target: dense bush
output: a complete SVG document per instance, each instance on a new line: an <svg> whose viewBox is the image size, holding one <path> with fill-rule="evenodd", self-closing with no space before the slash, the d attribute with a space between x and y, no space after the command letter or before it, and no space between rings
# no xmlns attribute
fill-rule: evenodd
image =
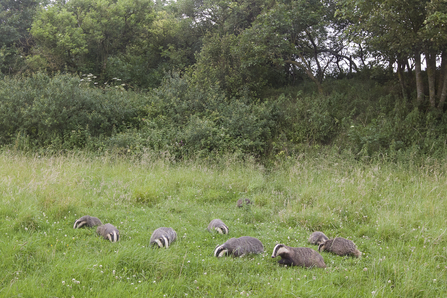
<svg viewBox="0 0 447 298"><path fill-rule="evenodd" d="M416 108L404 112L402 107L385 114L381 114L364 125L353 125L349 128L348 135L352 143L352 147L354 152L361 156L373 156L379 154L386 154L394 158L400 153L417 151L417 155L423 155L443 157L446 151L447 129L447 117L433 112L423 112Z"/></svg>
<svg viewBox="0 0 447 298"><path fill-rule="evenodd" d="M259 156L267 153L272 140L278 133L282 116L278 103L259 102L250 98L228 99L219 88L211 88L204 90L192 87L187 79L175 75L165 81L161 86L151 94L147 108L147 116L143 120L146 124L138 133L133 130L134 141L128 145L136 148L142 140L145 146L158 150L166 150L178 156L200 154L234 152L253 154ZM124 133L119 137L124 139Z"/></svg>
<svg viewBox="0 0 447 298"><path fill-rule="evenodd" d="M225 91L216 86L197 86L185 75L172 74L166 77L160 87L144 93L128 91L121 85L98 87L93 80L81 79L77 76L36 74L30 77L18 78L6 77L0 84L0 146L9 145L21 149L34 149L54 150L80 148L94 151L115 150L127 154L131 154L151 150L173 159L195 156L214 156L226 154L250 155L260 158L279 157L299 153L305 148L317 148L323 145L334 145L341 150L348 150L360 157L384 156L395 159L408 153L421 155L440 156L445 155L447 134L447 116L438 112L424 111L401 99L386 87L378 85L370 81L344 80L327 81L325 88L329 92L325 95L318 95L303 91L308 87L271 90L262 100L248 95L235 98L228 98Z"/></svg>
<svg viewBox="0 0 447 298"><path fill-rule="evenodd" d="M33 146L48 146L58 144L63 148L84 147L89 137L110 136L115 132L120 131L130 126L138 126L137 117L140 111L141 97L133 93L120 90L91 88L89 82L81 81L80 77L68 75L58 75L51 77L45 74L37 74L30 77L22 78L6 78L0 82L0 145L8 144L20 135L28 138Z"/></svg>

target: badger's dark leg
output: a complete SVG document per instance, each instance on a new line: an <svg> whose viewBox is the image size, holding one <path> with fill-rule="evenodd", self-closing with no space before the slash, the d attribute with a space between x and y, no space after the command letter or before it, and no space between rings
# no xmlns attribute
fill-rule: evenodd
<svg viewBox="0 0 447 298"><path fill-rule="evenodd" d="M292 261L289 259L285 259L283 258L279 260L278 263L278 264L292 266L294 265Z"/></svg>

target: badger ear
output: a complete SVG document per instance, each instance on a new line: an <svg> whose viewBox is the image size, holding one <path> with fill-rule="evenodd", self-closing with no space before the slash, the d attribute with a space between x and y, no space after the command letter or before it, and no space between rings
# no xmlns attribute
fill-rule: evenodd
<svg viewBox="0 0 447 298"><path fill-rule="evenodd" d="M322 247L324 246L324 242L320 244L319 243L318 251L320 252Z"/></svg>

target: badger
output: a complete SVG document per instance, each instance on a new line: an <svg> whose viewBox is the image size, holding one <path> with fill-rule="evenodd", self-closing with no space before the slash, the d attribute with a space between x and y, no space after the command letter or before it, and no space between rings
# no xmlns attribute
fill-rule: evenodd
<svg viewBox="0 0 447 298"><path fill-rule="evenodd" d="M171 228L163 227L159 227L161 228L156 229L151 236L150 241L150 245L157 245L161 248L162 247L169 248L169 245L177 239L177 235L175 231Z"/></svg>
<svg viewBox="0 0 447 298"><path fill-rule="evenodd" d="M357 249L355 243L350 240L344 238L338 237L337 238L331 239L324 242L319 245L319 251L326 251L331 252L340 256L350 255L358 258L359 257L361 256L361 252Z"/></svg>
<svg viewBox="0 0 447 298"><path fill-rule="evenodd" d="M218 219L213 219L209 224L207 229L210 233L211 232L214 230L215 230L220 234L227 234L229 233L229 229L222 220Z"/></svg>
<svg viewBox="0 0 447 298"><path fill-rule="evenodd" d="M325 268L326 266L323 257L316 251L310 248L302 247L290 247L283 244L278 244L273 248L272 258L279 256L282 258L277 263L292 266L314 267Z"/></svg>
<svg viewBox="0 0 447 298"><path fill-rule="evenodd" d="M109 223L108 223L98 227L96 231L98 235L102 236L104 239L109 240L112 242L117 242L119 239L120 238L118 229L116 227Z"/></svg>
<svg viewBox="0 0 447 298"><path fill-rule="evenodd" d="M311 234L308 240L310 244L318 245L328 240L329 238L323 233L319 231L316 231Z"/></svg>
<svg viewBox="0 0 447 298"><path fill-rule="evenodd" d="M253 203L248 199L247 198L243 199L242 198L238 200L237 203L237 207L241 208L241 206L242 208L245 202L245 205L249 205Z"/></svg>
<svg viewBox="0 0 447 298"><path fill-rule="evenodd" d="M241 257L247 254L256 254L263 253L264 249L263 245L260 240L256 238L248 236L243 236L239 238L231 238L223 244L216 247L214 251L214 256L219 257L226 255L232 255L235 257Z"/></svg>
<svg viewBox="0 0 447 298"><path fill-rule="evenodd" d="M75 221L73 228L79 228L83 226L91 227L96 226L102 225L102 223L98 218L89 216L90 215L85 215Z"/></svg>

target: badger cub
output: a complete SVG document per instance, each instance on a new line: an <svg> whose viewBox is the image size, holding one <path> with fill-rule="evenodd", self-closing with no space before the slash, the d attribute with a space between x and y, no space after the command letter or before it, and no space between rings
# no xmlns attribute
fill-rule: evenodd
<svg viewBox="0 0 447 298"><path fill-rule="evenodd" d="M229 229L222 220L218 219L213 219L209 224L207 228L208 231L211 232L214 230L215 230L220 234L227 234L229 233Z"/></svg>
<svg viewBox="0 0 447 298"><path fill-rule="evenodd" d="M98 227L96 231L98 235L102 236L103 238L112 242L117 242L119 239L119 232L117 228L111 224L109 223L108 223Z"/></svg>
<svg viewBox="0 0 447 298"><path fill-rule="evenodd" d="M243 236L239 238L231 238L223 244L216 247L214 251L214 256L221 257L227 255L232 255L235 257L241 257L247 254L256 254L263 253L264 249L263 245L260 240L256 238L248 236Z"/></svg>
<svg viewBox="0 0 447 298"><path fill-rule="evenodd" d="M329 239L325 234L319 231L316 231L311 234L308 240L309 242L310 243L314 245L319 245L323 243Z"/></svg>
<svg viewBox="0 0 447 298"><path fill-rule="evenodd" d="M85 215L87 216L83 216L75 221L73 228L79 228L85 226L90 227L102 225L102 223L98 218L89 216L90 215Z"/></svg>
<svg viewBox="0 0 447 298"><path fill-rule="evenodd" d="M242 198L238 200L237 203L237 207L241 208L242 207L245 205L243 204L247 205L251 205L252 203L249 199L245 198L245 199Z"/></svg>
<svg viewBox="0 0 447 298"><path fill-rule="evenodd" d="M159 248L164 247L169 249L169 245L177 239L177 235L175 231L171 228L165 227L161 227L157 229L156 229L151 236L150 241L150 245L158 245Z"/></svg>
<svg viewBox="0 0 447 298"><path fill-rule="evenodd" d="M282 259L277 262L280 264L291 266L314 267L325 268L326 265L322 256L316 251L310 248L300 247L289 247L282 244L278 244L273 248L272 259L280 255Z"/></svg>
<svg viewBox="0 0 447 298"><path fill-rule="evenodd" d="M361 252L357 249L355 243L350 240L344 238L338 237L333 239L328 240L323 243L319 245L319 251L326 251L331 252L340 256L350 255L358 258L359 257L361 256Z"/></svg>

